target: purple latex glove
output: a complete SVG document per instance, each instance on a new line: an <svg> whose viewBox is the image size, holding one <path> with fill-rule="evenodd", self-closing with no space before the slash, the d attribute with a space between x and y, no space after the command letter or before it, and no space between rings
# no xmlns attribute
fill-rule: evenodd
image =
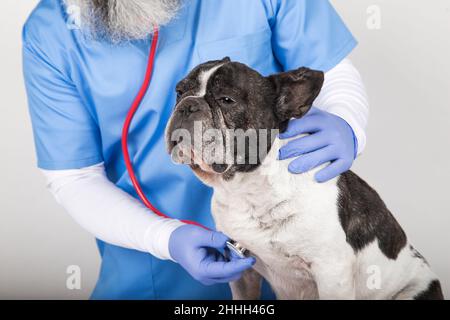
<svg viewBox="0 0 450 320"><path fill-rule="evenodd" d="M357 154L357 142L353 130L346 121L337 116L317 108L312 108L304 117L297 119L291 121L286 132L280 134L280 139L286 139L305 134L309 135L291 141L279 150L279 159L282 160L298 157L289 164L289 172L297 174L307 172L315 168L328 162L332 163L320 171L315 176L316 180L321 183L332 179L344 172L350 169Z"/></svg>
<svg viewBox="0 0 450 320"><path fill-rule="evenodd" d="M195 279L206 285L211 285L221 283L226 283L238 280L244 271L252 267L256 261L253 257L241 259L231 255L231 261L227 260L222 253L227 249L226 243L230 238L219 232L209 231L197 226L189 225L184 225L174 230L169 240L169 251L173 259L177 262Z"/></svg>

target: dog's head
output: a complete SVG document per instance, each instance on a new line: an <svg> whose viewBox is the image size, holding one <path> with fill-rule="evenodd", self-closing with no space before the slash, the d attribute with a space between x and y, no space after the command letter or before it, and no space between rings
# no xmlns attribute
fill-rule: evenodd
<svg viewBox="0 0 450 320"><path fill-rule="evenodd" d="M305 68L265 77L243 64L232 61L228 58L218 61L212 61L199 65L184 79L177 84L177 102L166 130L166 139L168 150L174 162L189 164L198 175L222 175L227 179L231 178L235 172L246 172L255 169L261 162L269 150L277 133L285 131L288 121L292 118L300 118L308 112L321 89L324 79L324 73Z"/></svg>

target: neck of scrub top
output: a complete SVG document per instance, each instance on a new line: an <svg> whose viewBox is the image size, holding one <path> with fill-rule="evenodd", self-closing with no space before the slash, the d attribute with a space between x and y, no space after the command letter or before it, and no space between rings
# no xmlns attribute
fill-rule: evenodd
<svg viewBox="0 0 450 320"><path fill-rule="evenodd" d="M122 150L127 171L130 177L132 183L139 197L146 207L159 216L165 218L170 219L170 216L167 215L154 206L146 196L135 173L133 164L130 157L128 146L128 139L130 126L135 115L141 104L143 99L148 91L150 86L154 67L159 35L159 29L155 25L152 39L145 76L144 80L139 91L132 104L126 118L122 132ZM185 223L198 226L207 229L206 227L194 221L182 220Z"/></svg>

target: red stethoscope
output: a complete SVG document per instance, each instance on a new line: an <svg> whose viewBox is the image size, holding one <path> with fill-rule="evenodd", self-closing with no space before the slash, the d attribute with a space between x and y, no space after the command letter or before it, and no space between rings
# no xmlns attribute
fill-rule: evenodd
<svg viewBox="0 0 450 320"><path fill-rule="evenodd" d="M157 49L159 35L159 31L157 27L154 27L154 29L147 66L144 80L139 91L132 104L128 113L123 127L121 144L126 168L132 183L140 199L144 204L149 209L159 216L167 219L171 219L170 217L162 212L151 203L144 193L136 175L134 169L130 156L128 148L128 138L130 126L135 115L140 105L150 86L154 67L155 57ZM229 241L227 244L229 249L236 253L239 257L245 257L245 255L247 250L234 241ZM186 220L182 220L182 222L201 227L208 230L210 229L194 221Z"/></svg>

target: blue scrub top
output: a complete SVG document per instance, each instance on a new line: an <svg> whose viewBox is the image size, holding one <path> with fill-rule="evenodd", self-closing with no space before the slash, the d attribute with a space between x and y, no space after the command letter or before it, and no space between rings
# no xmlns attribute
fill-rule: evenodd
<svg viewBox="0 0 450 320"><path fill-rule="evenodd" d="M357 43L328 0L186 0L176 19L161 29L152 84L131 126L130 141L130 152L146 194L157 207L176 218L195 220L213 228L210 212L211 190L200 182L187 166L175 166L166 151L164 139L164 130L175 102L175 85L194 67L203 62L229 56L232 60L244 63L266 75L303 66L328 71L349 54ZM24 27L23 40L24 71L39 167L48 170L76 169L104 162L109 179L122 189L136 197L123 161L120 144L121 129L128 110L143 80L150 40L132 42L114 46L105 42L91 40L71 24L71 20L60 0L41 0ZM160 260L148 254L118 247L98 240L102 262L99 279L92 297L98 299L230 299L230 290L227 284L206 287L195 281L176 263Z"/></svg>

